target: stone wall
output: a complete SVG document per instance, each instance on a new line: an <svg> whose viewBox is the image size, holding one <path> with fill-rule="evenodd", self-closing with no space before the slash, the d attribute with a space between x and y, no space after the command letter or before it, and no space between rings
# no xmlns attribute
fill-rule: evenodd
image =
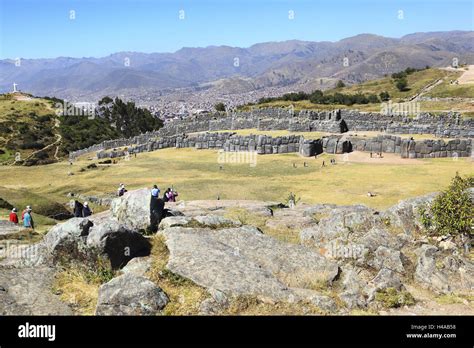
<svg viewBox="0 0 474 348"><path fill-rule="evenodd" d="M403 158L429 158L452 157L469 157L472 153L472 139L432 140L423 140L403 139L398 136L384 134L373 137L338 135L325 136L320 139L306 139L302 136L294 135L275 137L264 135L255 135L241 136L231 132L222 133L206 133L165 137L152 140L145 144L132 146L125 149L104 150L97 152L97 159L121 157L138 153L148 152L171 147L176 148L221 149L228 152L243 151L255 151L259 154L298 153L306 157L313 156L321 153L338 154L348 153L353 151L391 153L399 154Z"/></svg>
<svg viewBox="0 0 474 348"><path fill-rule="evenodd" d="M230 132L222 133L206 133L165 137L152 140L145 144L135 145L123 149L103 150L98 151L96 155L98 159L123 157L127 155L133 155L137 153L148 152L171 147L176 148L216 149L222 149L229 152L242 151L255 151L259 154L269 154L298 152L303 137L294 135L274 137L263 135L256 135L240 136Z"/></svg>
<svg viewBox="0 0 474 348"><path fill-rule="evenodd" d="M438 137L463 138L474 138L474 119L464 120L457 114L450 113L439 116L423 113L414 118L397 115L386 115L378 113L364 113L352 110L314 111L306 109L294 114L290 109L276 108L268 108L266 109L257 109L250 112L241 112L230 114L197 115L170 121L159 131L147 133L131 138L106 141L88 148L70 153L70 159L92 152L101 152L120 147L140 147L156 149L173 146L178 147L194 147L195 145L186 143L194 140L187 137L180 140L176 138L185 134L210 131L246 129L304 131L315 131L339 134L350 131L381 131L392 134L431 134ZM336 138L330 137L324 145L329 147L329 151L337 153L349 145L338 142ZM220 147L221 139L217 139L217 147L212 142L201 141L203 148Z"/></svg>

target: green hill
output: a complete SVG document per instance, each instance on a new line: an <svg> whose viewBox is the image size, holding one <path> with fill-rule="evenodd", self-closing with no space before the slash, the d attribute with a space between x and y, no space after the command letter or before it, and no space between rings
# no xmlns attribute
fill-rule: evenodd
<svg viewBox="0 0 474 348"><path fill-rule="evenodd" d="M451 83L459 78L462 73L458 71L450 71L442 69L429 68L411 73L406 76L407 84L407 89L400 91L396 86L396 79L389 76L379 79L367 81L359 84L351 85L339 88L335 88L324 91L324 95L330 96L338 94L349 95L355 95L359 94L367 96L379 96L381 92L386 92L390 95L390 100L394 103L409 101L418 96L436 98L441 98L441 100L420 100L420 108L422 112L432 112L436 113L452 111L456 111L462 113L466 117L474 117L474 104L471 102L474 97L474 84L466 84L460 85ZM358 109L362 111L380 112L382 100L370 103L346 105L340 103L324 104L320 104L312 102L308 99L294 101L286 100L282 97L275 100L267 101L251 105L244 106L243 109L249 109L252 107L264 108L265 107L286 107L293 105L296 110L305 109L324 110L338 108ZM447 98L458 98L458 100L450 100Z"/></svg>
<svg viewBox="0 0 474 348"><path fill-rule="evenodd" d="M21 93L0 95L0 164L32 165L53 163L65 157L69 152L90 146L106 140L132 136L160 128L162 124L161 120L154 118L148 110L137 108L133 102L123 102L119 99L103 98L99 104L98 117L89 117L73 107L69 115L57 114L56 104L64 101L54 98L39 98ZM69 113L71 107L66 104L64 108Z"/></svg>

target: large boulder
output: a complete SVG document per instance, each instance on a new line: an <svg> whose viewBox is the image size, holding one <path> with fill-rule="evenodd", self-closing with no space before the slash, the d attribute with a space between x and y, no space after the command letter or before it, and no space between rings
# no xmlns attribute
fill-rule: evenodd
<svg viewBox="0 0 474 348"><path fill-rule="evenodd" d="M73 218L64 223L58 224L51 228L42 241L50 254L56 259L64 257L67 258L75 258L82 254L86 253L87 248L86 245L86 241L89 231L93 224L89 219L83 218Z"/></svg>
<svg viewBox="0 0 474 348"><path fill-rule="evenodd" d="M111 206L112 216L120 222L124 226L132 230L146 230L150 223L150 201L151 197L150 190L145 189L136 190L127 192L122 196L113 200Z"/></svg>
<svg viewBox="0 0 474 348"><path fill-rule="evenodd" d="M315 218L318 222L317 224L301 231L300 236L302 242L306 242L311 244L320 245L337 238L346 238L351 234L361 235L368 231L373 227L381 224L380 217L377 212L365 206L359 205L353 206L330 206L327 210L323 207L319 206L312 210Z"/></svg>
<svg viewBox="0 0 474 348"><path fill-rule="evenodd" d="M113 279L99 288L99 292L98 301L96 309L96 315L157 315L166 306L169 301L168 296L157 286L149 280L141 276L135 275L132 273L127 273Z"/></svg>
<svg viewBox="0 0 474 348"><path fill-rule="evenodd" d="M278 300L287 300L292 293L289 287L305 288L317 285L329 285L338 274L338 268L336 264L326 259L319 254L303 246L281 242L263 234L258 229L245 226L238 228L230 228L217 230L204 228L189 228L177 227L165 229L161 233L165 236L166 244L170 252L167 268L171 271L189 279L201 286L214 289L230 295L251 295Z"/></svg>
<svg viewBox="0 0 474 348"><path fill-rule="evenodd" d="M474 289L474 263L466 258L456 253L448 254L440 250L434 245L425 244L415 251L418 255L414 278L417 282L434 291L442 294L472 292Z"/></svg>
<svg viewBox="0 0 474 348"><path fill-rule="evenodd" d="M205 227L215 228L220 227L224 227L239 226L242 224L238 221L232 220L219 215L209 214L207 215L195 216L194 219L196 221L201 225Z"/></svg>
<svg viewBox="0 0 474 348"><path fill-rule="evenodd" d="M371 262L371 255L376 254L376 250L381 246L390 249L398 250L406 243L406 239L389 232L379 213L376 211L364 206L325 206L319 205L306 209L306 214L311 214L317 223L309 227L303 229L300 233L300 239L303 244L309 245L317 248L327 257L333 259L337 259L339 264L351 263L355 261L357 265L361 266ZM374 264L379 270L382 265L379 265L381 256L376 257ZM402 271L401 265L397 265L397 270ZM386 249L379 249L380 253Z"/></svg>
<svg viewBox="0 0 474 348"><path fill-rule="evenodd" d="M382 245L377 248L377 249L373 260L368 263L377 270L380 270L384 268L389 270L398 272L402 274L405 270L403 265L400 251L396 250L390 249Z"/></svg>
<svg viewBox="0 0 474 348"><path fill-rule="evenodd" d="M149 241L140 233L130 230L121 224L115 219L107 215L103 215L89 219L85 218L77 218L71 219L64 223L54 226L46 235L42 243L45 247L47 253L51 256L53 261L63 259L90 260L94 261L99 256L103 255L107 256L110 261L111 265L114 269L122 267L130 260L135 257L149 255L151 248Z"/></svg>
<svg viewBox="0 0 474 348"><path fill-rule="evenodd" d="M392 225L400 228L405 233L411 235L416 231L420 230L423 226L421 222L419 211L420 208L429 204L433 201L437 194L438 193L432 193L427 195L404 200L391 207L382 213L382 217Z"/></svg>
<svg viewBox="0 0 474 348"><path fill-rule="evenodd" d="M349 309L366 307L367 303L368 293L367 295L368 284L364 281L355 268L348 268L343 271L342 289L342 293L340 294L340 298L345 304Z"/></svg>

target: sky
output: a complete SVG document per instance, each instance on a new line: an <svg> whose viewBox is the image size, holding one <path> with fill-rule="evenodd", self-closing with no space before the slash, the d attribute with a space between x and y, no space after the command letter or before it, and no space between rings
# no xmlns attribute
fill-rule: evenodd
<svg viewBox="0 0 474 348"><path fill-rule="evenodd" d="M76 57L102 57L120 51L153 52L173 52L183 47L203 47L211 45L223 45L247 47L260 42L292 40L323 41L335 41L362 33L370 33L390 37L398 37L415 32L458 30L473 30L474 0L162 0L0 0L0 59L11 58L53 58L61 56Z"/></svg>

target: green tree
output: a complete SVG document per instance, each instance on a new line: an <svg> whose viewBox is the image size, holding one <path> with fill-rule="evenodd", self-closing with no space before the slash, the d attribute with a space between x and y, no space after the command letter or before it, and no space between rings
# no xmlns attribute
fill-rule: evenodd
<svg viewBox="0 0 474 348"><path fill-rule="evenodd" d="M341 80L338 80L337 85L336 83L336 88L341 88L345 87L345 83Z"/></svg>
<svg viewBox="0 0 474 348"><path fill-rule="evenodd" d="M384 91L379 94L381 100L384 101L388 101L390 98L390 96L388 92L386 91Z"/></svg>
<svg viewBox="0 0 474 348"><path fill-rule="evenodd" d="M218 103L214 105L215 110L221 112L225 112L226 110L225 104L221 102Z"/></svg>
<svg viewBox="0 0 474 348"><path fill-rule="evenodd" d="M433 234L469 235L472 231L474 224L474 205L471 198L471 194L468 189L474 187L474 176L463 178L457 173L448 188L439 194L429 206L420 209L420 214L424 225L430 229Z"/></svg>
<svg viewBox="0 0 474 348"><path fill-rule="evenodd" d="M406 78L403 77L396 80L395 85L399 91L403 91L407 90L408 83Z"/></svg>

